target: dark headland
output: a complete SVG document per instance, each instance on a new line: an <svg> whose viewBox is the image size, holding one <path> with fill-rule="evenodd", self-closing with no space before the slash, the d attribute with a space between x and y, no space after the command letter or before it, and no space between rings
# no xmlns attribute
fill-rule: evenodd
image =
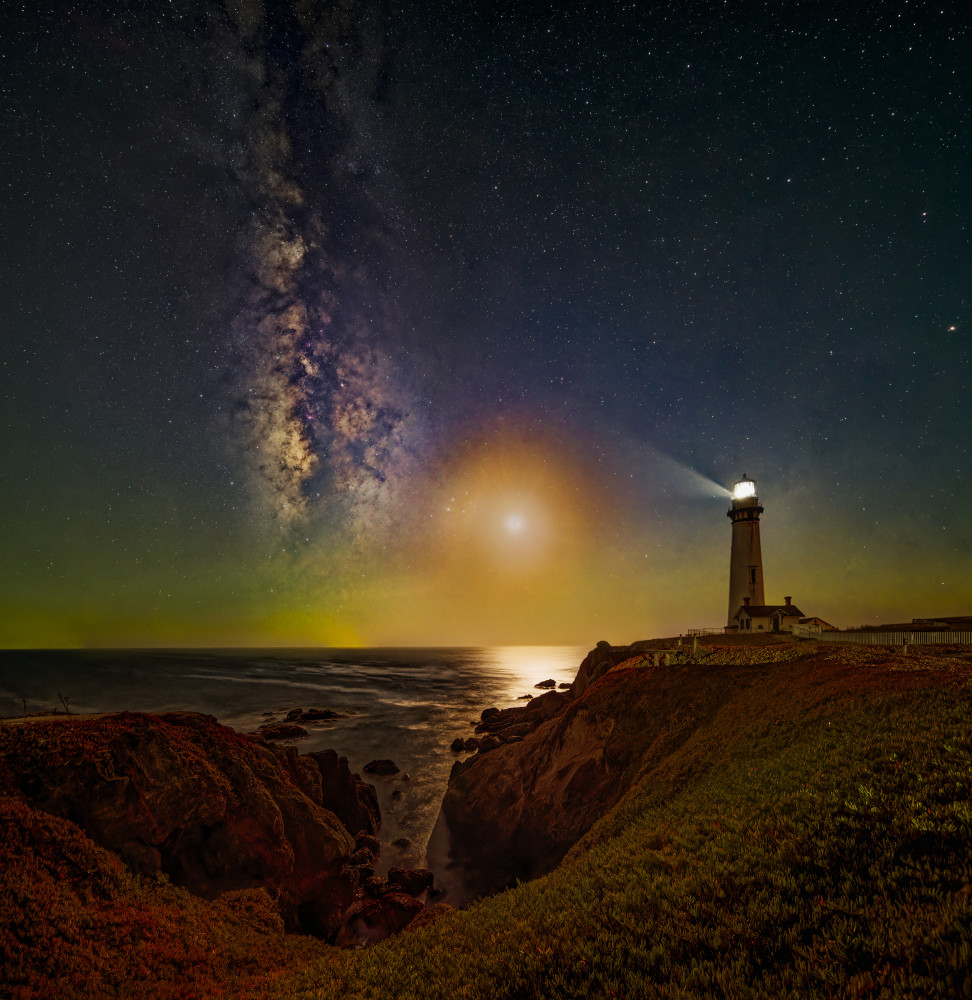
<svg viewBox="0 0 972 1000"><path fill-rule="evenodd" d="M421 870L375 873L380 818L370 785L333 752L305 753L233 731L195 713L104 715L3 723L0 736L0 996L13 998L312 997L972 997L972 656L966 647L926 647L921 652L787 640L708 637L693 650L662 639L617 648L601 642L585 659L570 690L541 693L522 708L485 712L453 769L429 855L437 885ZM453 910L437 894L444 883L461 887L468 904Z"/></svg>

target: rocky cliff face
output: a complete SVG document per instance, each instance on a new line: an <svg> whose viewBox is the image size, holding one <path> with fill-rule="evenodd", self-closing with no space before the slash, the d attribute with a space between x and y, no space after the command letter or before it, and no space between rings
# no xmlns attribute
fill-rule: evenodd
<svg viewBox="0 0 972 1000"><path fill-rule="evenodd" d="M651 644L647 642L639 642L627 647L615 647L605 641L599 641L594 649L590 651L582 662L570 689L570 697L577 699L594 683L613 668Z"/></svg>
<svg viewBox="0 0 972 1000"><path fill-rule="evenodd" d="M459 871L466 894L474 896L496 891L518 879L533 878L555 868L569 848L624 795L639 773L679 747L706 716L715 711L725 695L719 680L700 685L685 682L685 667L611 669L640 650L613 650L605 644L587 656L574 684L582 693L520 740L508 743L455 765L444 800L436 836L448 839L450 858Z"/></svg>
<svg viewBox="0 0 972 1000"><path fill-rule="evenodd" d="M373 790L347 771L335 754L320 761L237 734L208 716L177 712L160 716L125 713L93 719L78 718L4 727L0 741L0 789L23 797L30 805L75 823L98 844L115 852L137 871L161 871L197 895L212 896L228 890L264 887L275 898L287 927L330 937L336 933L357 889L358 873L349 862L356 845L352 832L375 829L378 814Z"/></svg>

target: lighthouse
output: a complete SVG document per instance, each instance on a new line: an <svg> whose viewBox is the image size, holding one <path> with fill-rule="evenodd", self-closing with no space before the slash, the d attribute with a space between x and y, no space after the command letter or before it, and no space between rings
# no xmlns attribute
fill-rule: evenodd
<svg viewBox="0 0 972 1000"><path fill-rule="evenodd" d="M737 627L735 616L743 605L764 606L764 590L759 525L759 519L764 509L759 503L755 482L744 474L741 480L735 483L733 488L731 506L727 514L732 523L732 536L730 566L729 601L727 624L731 627Z"/></svg>

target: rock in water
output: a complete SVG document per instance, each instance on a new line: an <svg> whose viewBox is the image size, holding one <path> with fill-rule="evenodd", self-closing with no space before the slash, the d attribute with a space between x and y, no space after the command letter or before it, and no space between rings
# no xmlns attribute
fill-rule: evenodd
<svg viewBox="0 0 972 1000"><path fill-rule="evenodd" d="M333 720L349 717L344 713L340 713L330 709L312 708L303 711L300 717L301 721Z"/></svg>
<svg viewBox="0 0 972 1000"><path fill-rule="evenodd" d="M363 769L364 773L375 774L381 776L391 776L399 773L400 769L392 760L386 759L378 759L372 761L365 765Z"/></svg>
<svg viewBox="0 0 972 1000"><path fill-rule="evenodd" d="M541 689L551 689L556 688L557 684L556 679L550 678L536 684L534 688Z"/></svg>
<svg viewBox="0 0 972 1000"><path fill-rule="evenodd" d="M194 713L145 714L125 713L92 719L32 724L5 729L0 746L0 770L31 805L74 822L100 845L114 851L137 870L165 872L173 882L198 895L210 897L227 890L264 887L276 898L287 927L330 937L336 933L357 885L357 873L347 864L355 842L336 815L319 803L320 777L314 763L291 748L281 749L257 742L218 724L213 717Z"/></svg>
<svg viewBox="0 0 972 1000"><path fill-rule="evenodd" d="M306 737L308 734L306 729L297 723L290 721L269 723L260 726L257 735L267 740L280 740Z"/></svg>
<svg viewBox="0 0 972 1000"><path fill-rule="evenodd" d="M476 728L476 733L487 733L504 737L514 735L524 736L535 729L544 721L562 711L567 703L566 697L554 691L549 691L537 697L531 697L528 705L506 709L484 719Z"/></svg>
<svg viewBox="0 0 972 1000"><path fill-rule="evenodd" d="M401 891L413 896L417 895L432 885L434 878L433 873L427 869L414 869L390 868L388 876L388 882L391 887L399 887Z"/></svg>

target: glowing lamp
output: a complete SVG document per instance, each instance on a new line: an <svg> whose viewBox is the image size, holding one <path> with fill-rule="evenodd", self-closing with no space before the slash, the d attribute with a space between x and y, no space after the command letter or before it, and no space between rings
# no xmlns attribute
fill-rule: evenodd
<svg viewBox="0 0 972 1000"><path fill-rule="evenodd" d="M744 474L743 478L734 484L732 496L733 500L739 500L754 497L756 496L756 485L754 481Z"/></svg>

